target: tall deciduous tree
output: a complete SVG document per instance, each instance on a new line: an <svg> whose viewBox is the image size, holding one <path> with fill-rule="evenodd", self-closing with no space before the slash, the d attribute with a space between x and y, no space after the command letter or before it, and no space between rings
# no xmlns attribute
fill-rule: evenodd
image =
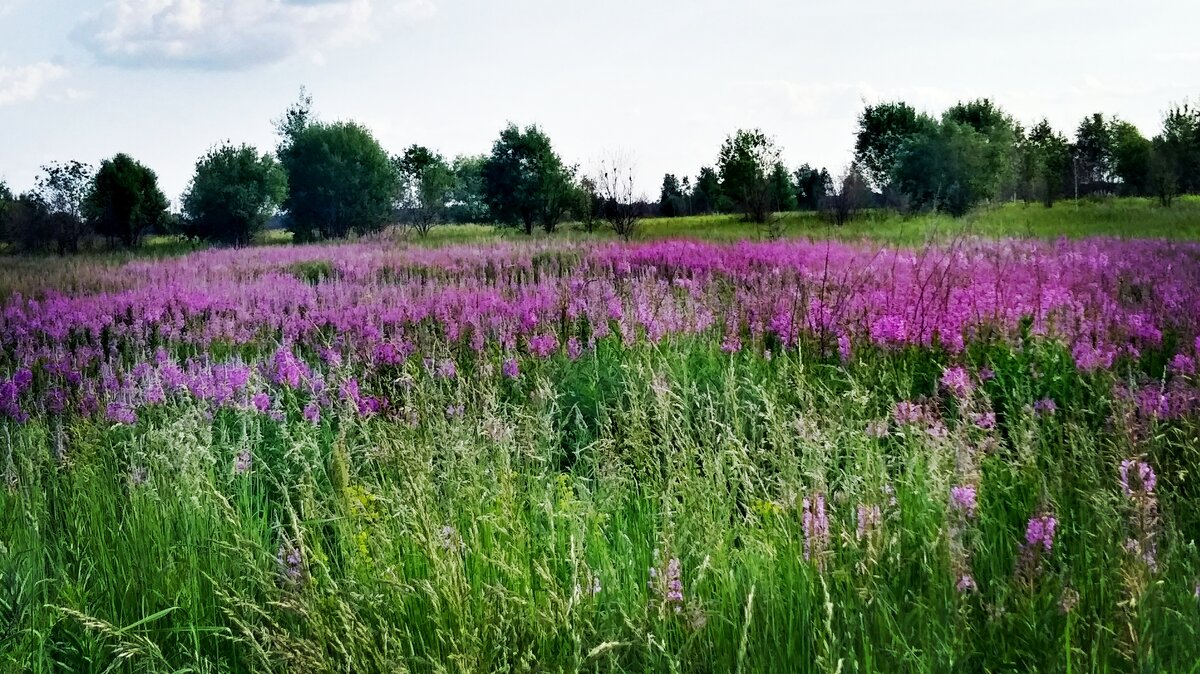
<svg viewBox="0 0 1200 674"><path fill-rule="evenodd" d="M641 220L644 215L644 202L636 192L635 173L632 162L629 158L618 154L602 161L595 180L602 203L602 218L611 230L625 241L631 240L636 233Z"/></svg>
<svg viewBox="0 0 1200 674"><path fill-rule="evenodd" d="M1080 194L1096 194L1110 191L1113 174L1113 139L1110 126L1101 113L1096 113L1083 119L1077 129L1074 147L1074 170Z"/></svg>
<svg viewBox="0 0 1200 674"><path fill-rule="evenodd" d="M1149 193L1149 177L1151 157L1153 150L1151 141L1144 137L1135 125L1113 117L1110 122L1110 135L1112 139L1112 163L1113 173L1120 182L1120 193L1126 196L1141 196Z"/></svg>
<svg viewBox="0 0 1200 674"><path fill-rule="evenodd" d="M720 186L720 179L715 169L711 167L706 166L700 168L692 193L692 212L705 214L725 211L725 206Z"/></svg>
<svg viewBox="0 0 1200 674"><path fill-rule="evenodd" d="M236 146L225 144L211 150L197 161L194 177L183 198L183 214L186 222L185 231L202 239L233 244L248 244L263 228L287 194L287 178L282 166L270 155L258 153L256 149L247 145Z"/></svg>
<svg viewBox="0 0 1200 674"><path fill-rule="evenodd" d="M887 193L892 185L899 154L904 145L913 137L927 132L936 125L935 121L901 101L866 106L859 116L855 144L855 163L879 192Z"/></svg>
<svg viewBox="0 0 1200 674"><path fill-rule="evenodd" d="M443 156L422 146L413 144L395 162L399 183L399 201L405 219L422 236L427 235L433 226L444 219L447 206L454 184L454 176Z"/></svg>
<svg viewBox="0 0 1200 674"><path fill-rule="evenodd" d="M759 129L748 130L739 130L722 144L717 164L722 193L741 210L748 221L764 224L781 205L777 202L778 192L773 177L782 168L780 148Z"/></svg>
<svg viewBox="0 0 1200 674"><path fill-rule="evenodd" d="M453 177L453 184L451 189L448 216L451 221L461 223L471 222L476 223L487 221L490 217L485 197L483 174L483 168L487 160L487 155L463 155L455 158L450 166Z"/></svg>
<svg viewBox="0 0 1200 674"><path fill-rule="evenodd" d="M363 234L379 231L391 220L396 193L396 176L392 161L368 129L354 122L325 123L308 121L304 126L293 129L281 144L279 158L288 175L288 193L284 206L288 214L288 225L298 242L346 236L352 232Z"/></svg>
<svg viewBox="0 0 1200 674"><path fill-rule="evenodd" d="M573 183L573 169L566 167L554 151L548 136L534 124L522 130L511 123L501 132L483 169L485 196L492 215L502 224L523 227L525 234L531 234L534 226L539 225L548 232L552 232L578 196Z"/></svg>
<svg viewBox="0 0 1200 674"><path fill-rule="evenodd" d="M96 174L84 203L85 214L98 234L120 242L125 247L138 246L145 234L166 222L169 203L157 184L157 176L152 170L122 152L102 162Z"/></svg>
<svg viewBox="0 0 1200 674"><path fill-rule="evenodd" d="M908 198L914 207L941 210L956 216L964 215L973 206L989 196L994 186L994 180L989 170L990 162L986 137L967 124L945 119L939 125L907 140L898 155L896 173L897 186Z"/></svg>

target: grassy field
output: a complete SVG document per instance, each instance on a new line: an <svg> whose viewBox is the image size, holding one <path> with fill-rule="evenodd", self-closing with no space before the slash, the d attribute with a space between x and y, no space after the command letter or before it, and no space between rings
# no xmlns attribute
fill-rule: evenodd
<svg viewBox="0 0 1200 674"><path fill-rule="evenodd" d="M668 241L601 247L579 233L533 240L476 226L439 228L432 248L379 241L186 252L181 241L155 241L150 255L28 260L0 269L0 285L40 299L7 298L0 311L0 672L158 673L591 672L1192 672L1200 661L1200 337L1200 243L1133 240L1050 243L962 241L968 234L1051 236L1049 222L1079 235L1133 235L1127 218L1143 212L1144 235L1195 239L1196 201L1166 212L1120 202L1049 210L1008 206L961 221L891 219L832 231L840 237L949 244L899 251L798 240L733 247ZM731 217L651 221L645 234L722 240L754 234ZM828 228L806 215L788 215L790 234L815 237Z"/></svg>

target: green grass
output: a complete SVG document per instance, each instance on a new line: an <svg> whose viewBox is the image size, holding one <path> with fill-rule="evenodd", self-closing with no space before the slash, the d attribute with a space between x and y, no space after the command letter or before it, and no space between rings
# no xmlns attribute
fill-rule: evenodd
<svg viewBox="0 0 1200 674"><path fill-rule="evenodd" d="M1059 348L976 349L970 359L998 375L967 403L937 402L950 433L940 441L913 427L879 440L863 432L869 421L887 417L895 400L933 394L943 355L865 353L848 366L796 352L731 355L687 339L629 349L605 342L594 356L526 363L520 381L476 375L451 382L430 379L415 364L405 369L416 384L400 398L418 424L331 412L316 426L301 420L297 400L283 399L286 421L226 409L208 421L201 406L181 399L144 413L137 427L40 419L24 426L0 423L10 456L0 500L0 606L11 627L0 638L0 670L16 672L713 672L1191 671L1200 659L1200 605L1192 594L1198 574L1193 504L1172 497L1199 466L1195 422L1160 423L1138 437L1109 421L1112 375L1080 376ZM1152 574L1123 551L1130 510L1116 485L1117 462L1137 453L1152 461L1161 475L1160 572ZM1019 548L1028 517L1047 510L1062 522L1054 550L1024 566ZM803 500L821 495L829 502L832 536L806 553ZM948 488L966 481L980 484L979 515L964 522L947 511ZM672 557L680 560L683 602L666 600L661 579ZM883 521L861 540L855 531L859 503L880 505ZM966 422L968 411L995 408L1003 420L996 432ZM302 551L303 568L293 580L277 557L292 546ZM1039 418L1028 406L1045 395L1060 401L1059 414ZM977 593L954 589L965 562L979 584ZM233 465L243 449L253 457L252 470L239 476ZM446 418L446 407L464 403L463 417ZM1064 612L1063 599L1078 593L1079 603Z"/></svg>

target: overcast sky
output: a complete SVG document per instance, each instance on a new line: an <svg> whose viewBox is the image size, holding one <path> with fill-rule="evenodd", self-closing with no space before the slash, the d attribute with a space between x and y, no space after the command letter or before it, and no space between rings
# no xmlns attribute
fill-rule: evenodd
<svg viewBox="0 0 1200 674"><path fill-rule="evenodd" d="M1099 0L842 0L838 1L492 0L0 0L0 175L17 191L29 188L42 163L75 159L92 163L123 150L156 170L165 193L176 202L189 181L196 158L222 139L270 150L275 142L272 123L307 85L320 119L354 119L369 126L390 153L416 141L448 155L486 152L505 121L541 124L565 160L585 167L612 151L634 156L643 188L654 198L664 172L694 176L700 166L713 163L721 140L737 127L760 127L777 138L791 167L806 162L838 170L850 160L856 114L865 102L899 98L933 113L960 99L989 95L1025 124L1043 116L1069 133L1093 110L1119 115L1152 136L1168 103L1200 98L1200 3L1189 0L1143 0L1133 3Z"/></svg>

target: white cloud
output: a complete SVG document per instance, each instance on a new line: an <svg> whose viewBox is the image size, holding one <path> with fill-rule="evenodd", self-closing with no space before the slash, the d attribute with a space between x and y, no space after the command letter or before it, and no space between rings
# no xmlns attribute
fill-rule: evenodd
<svg viewBox="0 0 1200 674"><path fill-rule="evenodd" d="M67 74L67 70L62 66L47 62L11 67L0 66L0 106L32 100L36 98L48 83L61 78Z"/></svg>
<svg viewBox="0 0 1200 674"><path fill-rule="evenodd" d="M369 36L374 12L373 0L109 0L99 11L89 16L75 28L74 36L100 60L111 65L139 67L185 67L222 70L243 69L283 60L297 54L318 55L325 49ZM398 14L410 19L421 18L433 10L432 0L408 0L399 4L409 10Z"/></svg>

